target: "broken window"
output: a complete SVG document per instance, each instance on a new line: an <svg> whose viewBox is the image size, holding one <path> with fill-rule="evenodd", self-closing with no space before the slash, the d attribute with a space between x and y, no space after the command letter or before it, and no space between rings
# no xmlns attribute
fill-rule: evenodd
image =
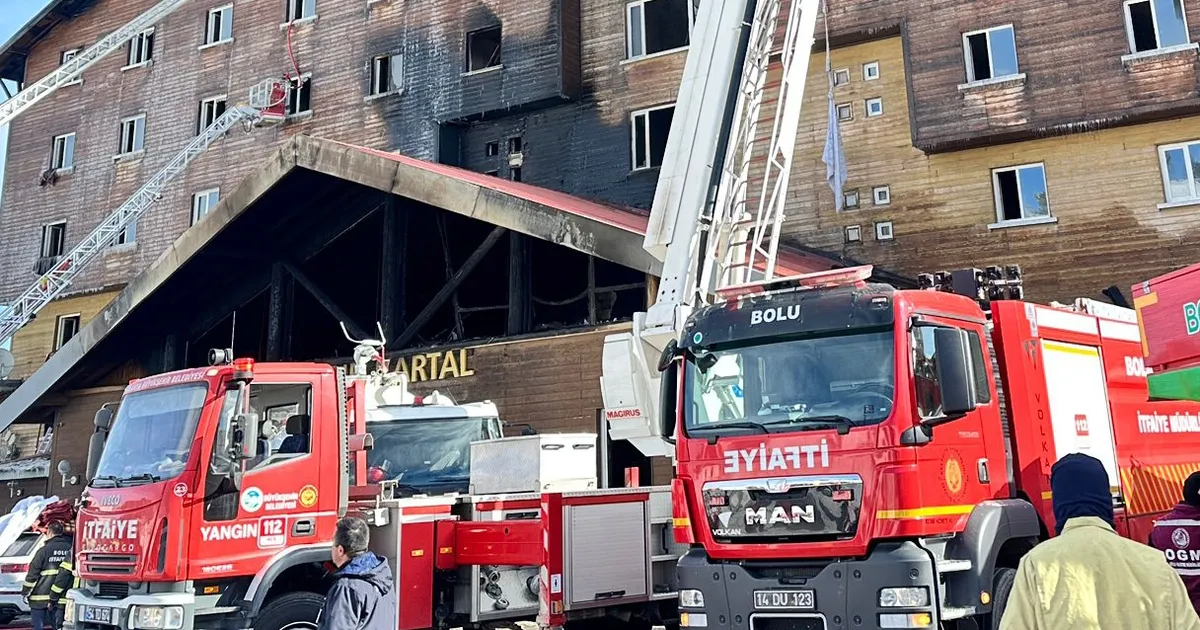
<svg viewBox="0 0 1200 630"><path fill-rule="evenodd" d="M997 216L998 222L1017 221L1050 217L1050 212L1044 167L1041 163L993 170L993 179Z"/></svg>
<svg viewBox="0 0 1200 630"><path fill-rule="evenodd" d="M488 142L485 146L485 157L494 157L498 155L498 150L499 142Z"/></svg>
<svg viewBox="0 0 1200 630"><path fill-rule="evenodd" d="M501 65L501 26L497 26L472 32L467 34L467 71L472 72Z"/></svg>
<svg viewBox="0 0 1200 630"><path fill-rule="evenodd" d="M1011 24L964 34L964 50L968 83L1011 76L1019 74L1014 31Z"/></svg>
<svg viewBox="0 0 1200 630"><path fill-rule="evenodd" d="M194 225L210 212L212 208L216 206L219 200L219 189L215 188L198 192L193 195L190 225Z"/></svg>
<svg viewBox="0 0 1200 630"><path fill-rule="evenodd" d="M135 36L128 42L127 59L126 67L132 67L148 63L152 58L153 54L154 34L154 29L149 29Z"/></svg>
<svg viewBox="0 0 1200 630"><path fill-rule="evenodd" d="M145 114L122 120L120 132L120 143L118 155L123 155L140 152L144 150L145 131Z"/></svg>
<svg viewBox="0 0 1200 630"><path fill-rule="evenodd" d="M216 8L209 10L207 17L204 45L209 45L231 40L232 38L232 21L233 5L227 5L225 6Z"/></svg>
<svg viewBox="0 0 1200 630"><path fill-rule="evenodd" d="M295 21L315 17L316 13L315 8L315 4L316 0L287 0L287 7L285 17L285 22Z"/></svg>
<svg viewBox="0 0 1200 630"><path fill-rule="evenodd" d="M202 132L210 126L226 112L227 104L227 97L223 95L204 99L200 102L199 113L198 129L197 133Z"/></svg>
<svg viewBox="0 0 1200 630"><path fill-rule="evenodd" d="M66 221L43 225L42 232L41 247L40 254L42 258L56 258L62 255L65 250L65 239Z"/></svg>
<svg viewBox="0 0 1200 630"><path fill-rule="evenodd" d="M1127 0L1125 4L1126 22L1130 49L1132 53L1144 52L1188 44L1190 40L1182 0Z"/></svg>
<svg viewBox="0 0 1200 630"><path fill-rule="evenodd" d="M523 139L519 136L509 137L507 144L509 154L516 153L521 153L523 149Z"/></svg>
<svg viewBox="0 0 1200 630"><path fill-rule="evenodd" d="M54 351L57 351L67 344L80 331L81 314L72 314L59 316L56 321L56 330Z"/></svg>
<svg viewBox="0 0 1200 630"><path fill-rule="evenodd" d="M1167 203L1186 202L1200 200L1200 142L1185 143L1163 146L1159 148L1162 173Z"/></svg>
<svg viewBox="0 0 1200 630"><path fill-rule="evenodd" d="M516 182L522 182L522 167L510 167L510 180Z"/></svg>
<svg viewBox="0 0 1200 630"><path fill-rule="evenodd" d="M690 41L690 33L693 27L697 0L635 0L627 4L627 55L630 59L687 47Z"/></svg>
<svg viewBox="0 0 1200 630"><path fill-rule="evenodd" d="M663 160L675 105L665 106L634 112L632 116L632 160L633 170L653 168L661 166Z"/></svg>
<svg viewBox="0 0 1200 630"><path fill-rule="evenodd" d="M135 243L136 241L136 220L127 225L118 235L116 239L111 243L110 247L118 247Z"/></svg>
<svg viewBox="0 0 1200 630"><path fill-rule="evenodd" d="M298 79L293 79L289 80L289 85L286 112L286 116L294 116L311 112L311 77L305 76Z"/></svg>
<svg viewBox="0 0 1200 630"><path fill-rule="evenodd" d="M52 143L52 152L50 168L57 170L68 170L73 168L75 140L76 136L73 132L55 137Z"/></svg>
<svg viewBox="0 0 1200 630"><path fill-rule="evenodd" d="M400 91L402 84L403 56L399 55L383 55L374 57L372 61L370 95L382 95Z"/></svg>

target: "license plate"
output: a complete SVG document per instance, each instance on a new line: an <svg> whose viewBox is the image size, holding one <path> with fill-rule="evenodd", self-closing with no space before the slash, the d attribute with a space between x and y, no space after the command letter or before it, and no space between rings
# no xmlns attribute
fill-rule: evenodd
<svg viewBox="0 0 1200 630"><path fill-rule="evenodd" d="M814 592L810 590L795 590L793 591L754 591L754 608L759 609L814 609Z"/></svg>
<svg viewBox="0 0 1200 630"><path fill-rule="evenodd" d="M113 608L87 605L80 605L80 618L85 622L99 623L109 625L113 625Z"/></svg>

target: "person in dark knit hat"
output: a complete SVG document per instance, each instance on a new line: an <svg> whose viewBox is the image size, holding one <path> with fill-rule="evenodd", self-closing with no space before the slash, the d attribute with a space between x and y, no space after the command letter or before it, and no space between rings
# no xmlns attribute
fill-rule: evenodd
<svg viewBox="0 0 1200 630"><path fill-rule="evenodd" d="M1160 520L1156 522L1151 534L1150 541L1152 546L1163 552L1166 561L1181 577L1188 591L1193 606L1200 612L1200 472L1194 472L1185 480L1181 502Z"/></svg>
<svg viewBox="0 0 1200 630"><path fill-rule="evenodd" d="M1146 545L1119 536L1113 528L1114 514L1108 473L1100 461L1084 454L1068 454L1055 463L1051 472L1052 500L1057 536L1036 546L1020 560L1010 596L1000 624L1000 630L1200 630L1200 617L1193 608L1181 578L1164 560L1163 554Z"/></svg>

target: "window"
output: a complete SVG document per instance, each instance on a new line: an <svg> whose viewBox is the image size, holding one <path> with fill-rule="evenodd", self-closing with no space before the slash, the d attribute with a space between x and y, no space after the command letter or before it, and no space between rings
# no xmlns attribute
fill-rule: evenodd
<svg viewBox="0 0 1200 630"><path fill-rule="evenodd" d="M859 206L859 190L850 190L844 192L843 206L847 209L853 209Z"/></svg>
<svg viewBox="0 0 1200 630"><path fill-rule="evenodd" d="M128 42L127 61L126 68L142 65L147 63L153 58L154 33L154 29L149 29L135 36Z"/></svg>
<svg viewBox="0 0 1200 630"><path fill-rule="evenodd" d="M632 117L632 158L633 170L656 168L661 166L665 153L668 135L674 111L674 105L633 112Z"/></svg>
<svg viewBox="0 0 1200 630"><path fill-rule="evenodd" d="M849 121L853 119L853 108L850 102L836 105L837 117L839 121Z"/></svg>
<svg viewBox="0 0 1200 630"><path fill-rule="evenodd" d="M311 76L303 76L298 79L293 79L289 80L289 87L286 108L286 116L295 116L311 112Z"/></svg>
<svg viewBox="0 0 1200 630"><path fill-rule="evenodd" d="M231 4L226 6L215 8L208 11L205 36L203 44L208 45L232 40L232 30L233 8Z"/></svg>
<svg viewBox="0 0 1200 630"><path fill-rule="evenodd" d="M1145 52L1188 44L1190 40L1182 0L1127 0L1124 4L1128 39L1131 53Z"/></svg>
<svg viewBox="0 0 1200 630"><path fill-rule="evenodd" d="M197 134L210 126L226 112L227 104L227 97L223 95L204 99L200 101L198 127Z"/></svg>
<svg viewBox="0 0 1200 630"><path fill-rule="evenodd" d="M879 62L870 62L863 64L862 68L863 80L866 81L871 81L879 79L880 75L880 69Z"/></svg>
<svg viewBox="0 0 1200 630"><path fill-rule="evenodd" d="M145 129L145 114L126 119L121 122L120 137L119 155L123 155L140 152L144 150Z"/></svg>
<svg viewBox="0 0 1200 630"><path fill-rule="evenodd" d="M848 84L850 81L850 72L848 68L846 69L839 69L834 71L833 82L835 86L842 86Z"/></svg>
<svg viewBox="0 0 1200 630"><path fill-rule="evenodd" d="M193 199L191 215L190 225L194 225L216 206L219 200L219 189L216 188L198 192L193 195Z"/></svg>
<svg viewBox="0 0 1200 630"><path fill-rule="evenodd" d="M510 180L516 182L522 182L522 167L511 167L509 173L510 171Z"/></svg>
<svg viewBox="0 0 1200 630"><path fill-rule="evenodd" d="M42 258L49 258L61 256L65 250L65 239L66 221L43 225L42 232L41 247L40 254Z"/></svg>
<svg viewBox="0 0 1200 630"><path fill-rule="evenodd" d="M467 58L467 72L473 72L501 65L501 26L497 26L475 31L467 34L466 48Z"/></svg>
<svg viewBox="0 0 1200 630"><path fill-rule="evenodd" d="M876 240L882 241L887 240L893 240L894 236L893 225L891 221L887 221L883 222L876 222L875 224Z"/></svg>
<svg viewBox="0 0 1200 630"><path fill-rule="evenodd" d="M110 246L111 247L119 247L136 243L136 220L128 225L120 232Z"/></svg>
<svg viewBox="0 0 1200 630"><path fill-rule="evenodd" d="M400 91L402 85L403 57L399 55L383 55L374 57L372 61L370 95L382 95Z"/></svg>
<svg viewBox="0 0 1200 630"><path fill-rule="evenodd" d="M631 59L687 47L690 42L690 33L694 24L696 5L695 0L635 0L627 4L626 21L627 57Z"/></svg>
<svg viewBox="0 0 1200 630"><path fill-rule="evenodd" d="M1166 202L1171 203L1193 201L1200 201L1200 140L1188 143L1176 144L1159 147L1160 159Z"/></svg>
<svg viewBox="0 0 1200 630"><path fill-rule="evenodd" d="M74 314L59 316L56 321L56 329L54 350L57 351L67 344L80 330L80 314Z"/></svg>
<svg viewBox="0 0 1200 630"><path fill-rule="evenodd" d="M60 56L60 66L75 58L83 50L79 48L74 48L63 51ZM82 82L81 76L75 79L61 85L65 86L74 85Z"/></svg>
<svg viewBox="0 0 1200 630"><path fill-rule="evenodd" d="M1019 73L1016 50L1014 30L1012 24L963 34L963 41L967 78L968 83L1013 76Z"/></svg>
<svg viewBox="0 0 1200 630"><path fill-rule="evenodd" d="M1002 222L1028 219L1045 218L1050 216L1044 167L1041 163L993 170L994 191L998 221Z"/></svg>
<svg viewBox="0 0 1200 630"><path fill-rule="evenodd" d="M488 142L485 147L485 157L493 157L498 155L498 150L499 142Z"/></svg>
<svg viewBox="0 0 1200 630"><path fill-rule="evenodd" d="M50 168L58 170L68 170L73 168L75 140L76 137L74 133L67 134L55 137L52 142L52 154Z"/></svg>
<svg viewBox="0 0 1200 630"><path fill-rule="evenodd" d="M301 20L315 17L316 13L315 8L315 4L316 0L286 0L287 4L285 18L285 22Z"/></svg>
<svg viewBox="0 0 1200 630"><path fill-rule="evenodd" d="M509 154L522 153L523 149L523 139L519 136L509 137L507 141L507 149Z"/></svg>
<svg viewBox="0 0 1200 630"><path fill-rule="evenodd" d="M246 469L256 469L301 458L311 452L310 436L312 420L308 413L311 399L311 387L306 384L266 384L251 386L250 407L260 414L262 424L255 457Z"/></svg>
<svg viewBox="0 0 1200 630"><path fill-rule="evenodd" d="M890 204L890 186L881 186L873 188L873 197L874 205L880 206L881 205L886 205Z"/></svg>
<svg viewBox="0 0 1200 630"><path fill-rule="evenodd" d="M845 227L845 243L861 242L861 227L857 225Z"/></svg>
<svg viewBox="0 0 1200 630"><path fill-rule="evenodd" d="M872 98L865 101L865 109L867 117L874 117L881 116L883 112L882 98Z"/></svg>

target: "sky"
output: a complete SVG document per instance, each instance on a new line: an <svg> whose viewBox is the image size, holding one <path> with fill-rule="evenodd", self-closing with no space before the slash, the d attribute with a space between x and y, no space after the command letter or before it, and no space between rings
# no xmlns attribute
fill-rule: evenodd
<svg viewBox="0 0 1200 630"><path fill-rule="evenodd" d="M7 41L36 14L48 4L50 0L0 0L0 29L0 45ZM5 159L7 152L7 126L0 127L0 181L2 181ZM4 93L0 90L0 100L5 99ZM10 92L15 86L9 85Z"/></svg>

